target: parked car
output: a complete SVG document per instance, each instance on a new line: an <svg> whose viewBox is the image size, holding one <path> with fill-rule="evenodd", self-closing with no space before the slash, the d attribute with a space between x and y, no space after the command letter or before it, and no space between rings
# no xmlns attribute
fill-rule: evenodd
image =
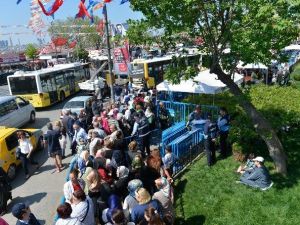
<svg viewBox="0 0 300 225"><path fill-rule="evenodd" d="M91 98L92 100L92 96L78 96L76 97L75 97L70 100L64 105L63 109L66 109L71 110L72 114L74 112L78 114L79 114L81 110L86 109L87 103Z"/></svg>
<svg viewBox="0 0 300 225"><path fill-rule="evenodd" d="M20 97L16 96L1 96L0 99L0 126L15 127L20 127L27 123L27 122L31 122L31 123L35 122L36 116L35 108L26 100Z"/></svg>
<svg viewBox="0 0 300 225"><path fill-rule="evenodd" d="M17 132L20 131L24 131L27 137L31 142L33 146L34 150L39 150L43 149L43 134L41 130L39 129L21 129L4 127L0 127L0 165L4 170L7 174L10 179L14 179L16 175L16 170L18 165L19 166L21 162L21 161L16 159L16 155L15 153L18 146L18 141Z"/></svg>

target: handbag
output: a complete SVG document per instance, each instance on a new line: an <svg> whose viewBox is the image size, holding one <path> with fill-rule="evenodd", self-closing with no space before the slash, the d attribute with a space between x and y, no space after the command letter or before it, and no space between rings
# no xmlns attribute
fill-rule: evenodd
<svg viewBox="0 0 300 225"><path fill-rule="evenodd" d="M21 156L21 149L18 147L16 150L15 155L17 160L19 160Z"/></svg>

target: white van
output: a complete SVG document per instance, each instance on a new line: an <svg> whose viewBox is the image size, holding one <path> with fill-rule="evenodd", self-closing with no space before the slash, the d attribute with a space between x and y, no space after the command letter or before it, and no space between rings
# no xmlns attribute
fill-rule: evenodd
<svg viewBox="0 0 300 225"><path fill-rule="evenodd" d="M124 85L128 83L129 82L129 78L127 74L118 74L120 75L115 74L115 84L123 86Z"/></svg>
<svg viewBox="0 0 300 225"><path fill-rule="evenodd" d="M23 98L16 96L1 96L0 99L0 126L4 126L9 127L18 128L29 122L33 123L35 120L36 116L35 109L28 101L23 99Z"/></svg>

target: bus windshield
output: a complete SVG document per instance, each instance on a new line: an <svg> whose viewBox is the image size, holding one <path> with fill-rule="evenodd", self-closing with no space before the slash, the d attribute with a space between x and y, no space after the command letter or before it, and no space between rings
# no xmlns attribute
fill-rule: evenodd
<svg viewBox="0 0 300 225"><path fill-rule="evenodd" d="M10 77L9 80L11 91L12 95L29 94L31 94L38 93L37 88L36 80L34 76L24 76L22 77Z"/></svg>

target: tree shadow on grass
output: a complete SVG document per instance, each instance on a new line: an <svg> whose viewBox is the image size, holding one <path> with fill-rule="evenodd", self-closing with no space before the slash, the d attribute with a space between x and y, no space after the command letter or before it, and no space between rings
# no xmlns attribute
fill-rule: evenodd
<svg viewBox="0 0 300 225"><path fill-rule="evenodd" d="M288 160L287 159L288 165L288 175L285 177L279 174L274 174L271 176L272 180L274 183L274 188L279 189L292 188L293 186L298 184L300 177L300 170L299 166L300 156L300 137L299 139L300 133L300 129L299 127L295 127L292 129L287 133L281 134L281 138Z"/></svg>

